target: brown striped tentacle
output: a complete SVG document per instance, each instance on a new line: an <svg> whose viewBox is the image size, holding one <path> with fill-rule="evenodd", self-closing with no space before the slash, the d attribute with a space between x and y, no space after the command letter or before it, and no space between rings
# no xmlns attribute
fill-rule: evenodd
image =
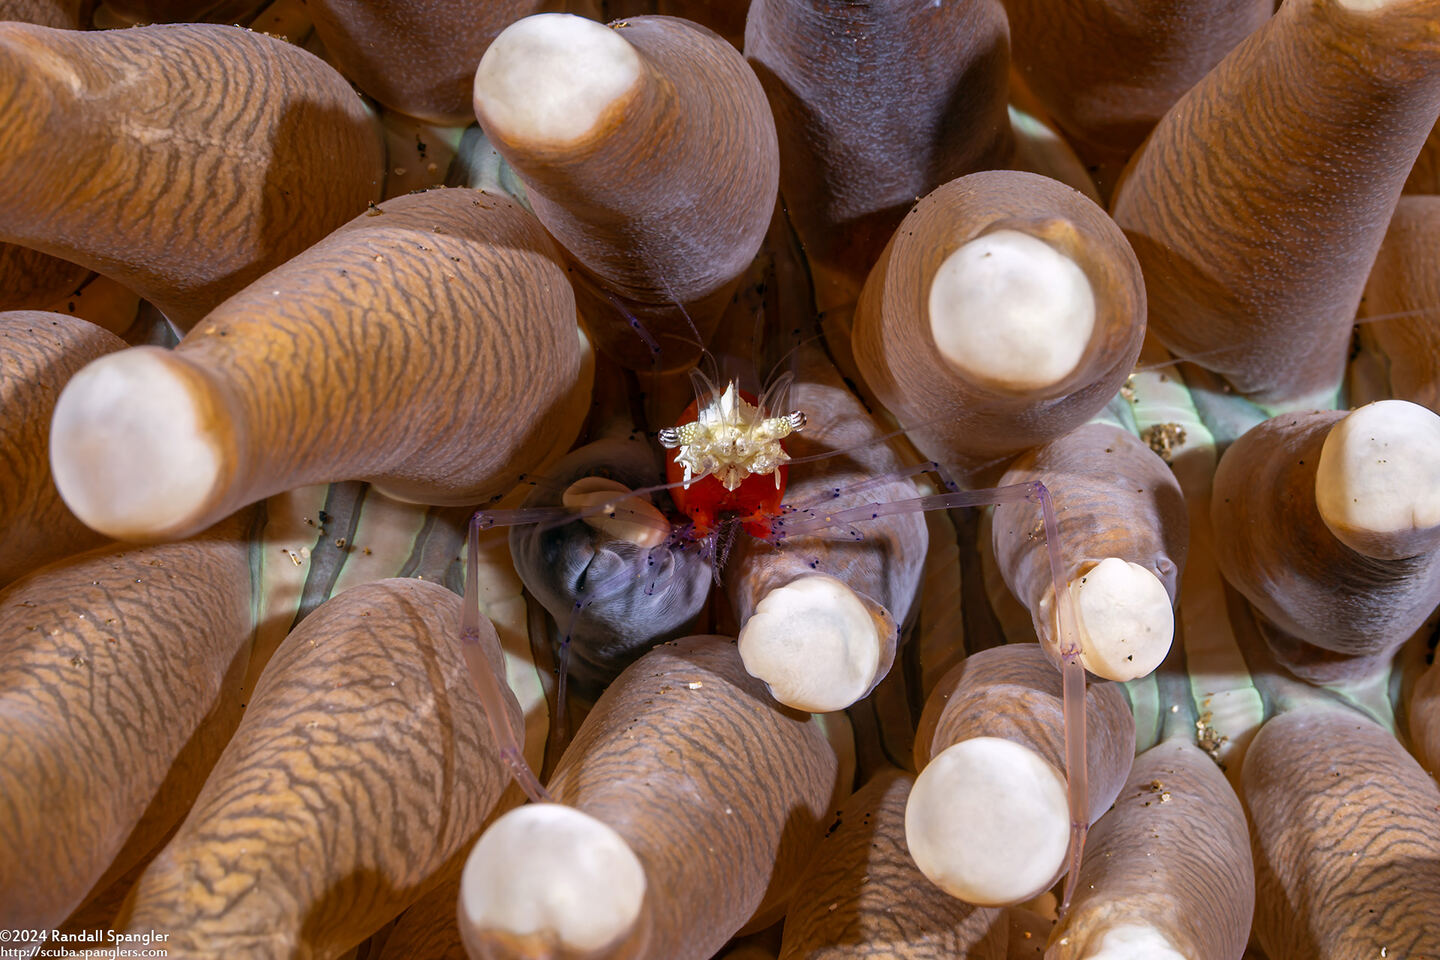
<svg viewBox="0 0 1440 960"><path fill-rule="evenodd" d="M337 956L364 939L417 898L478 831L508 783L457 644L461 598L439 586L421 580L385 580L354 588L322 604L277 649L249 702L246 714L181 829L143 876L122 919L122 929L173 931L166 945L171 957L246 956ZM494 670L502 669L498 640L485 620L484 654Z"/></svg>
<svg viewBox="0 0 1440 960"><path fill-rule="evenodd" d="M1271 0L1004 0L1011 27L1015 64L1026 84L1086 161L1116 174L1162 116L1187 91L1203 78L1232 48L1269 18L1275 6Z"/></svg>
<svg viewBox="0 0 1440 960"><path fill-rule="evenodd" d="M1145 292L1138 266L1121 232L1099 207L1069 187L1034 174L990 170L949 182L923 199L906 218L870 274L855 315L853 349L859 369L870 389L900 420L923 453L971 475L996 474L998 461L1061 435L1087 421L1113 397L1138 357L1145 321ZM936 336L949 337L959 328L969 337L1007 345L1005 363L1022 368L987 371L969 363L964 350L943 352ZM1009 295L981 313L966 314L967 293L996 288L984 272L984 263L1002 263L986 246L998 240L1018 252L994 276ZM1029 333L1031 321L1062 330L1069 354L1061 358L1050 353L1052 335ZM959 287L936 282L942 271L974 255ZM1048 364L1043 378L1029 379L1042 359ZM1046 310L1030 309L1036 295L1047 300ZM1084 319L1084 305L1093 304L1088 335ZM1031 281L1043 262L1046 279Z"/></svg>
<svg viewBox="0 0 1440 960"><path fill-rule="evenodd" d="M1079 960L1100 956L1114 960L1237 960L1246 946L1254 907L1254 875L1247 824L1239 799L1213 760L1188 741L1170 740L1139 754L1114 806L1090 830L1075 899L1053 934L1051 960Z"/></svg>
<svg viewBox="0 0 1440 960"><path fill-rule="evenodd" d="M1003 485L1042 481L1053 497L1064 555L1061 568L1080 616L1081 661L1089 671L1113 680L1129 680L1150 673L1164 659L1174 635L1174 604L1188 544L1188 518L1179 485L1166 463L1135 435L1107 424L1092 422L1019 457L1001 479ZM998 505L992 523L995 554L1008 586L1045 628L1038 633L1059 659L1053 645L1058 634L1050 558L1039 511L1032 503Z"/></svg>
<svg viewBox="0 0 1440 960"><path fill-rule="evenodd" d="M1392 396L1424 405L1440 413L1440 256L1440 196L1405 196L1400 199L1366 285L1360 309L1359 335L1363 345L1385 356Z"/></svg>
<svg viewBox="0 0 1440 960"><path fill-rule="evenodd" d="M541 10L543 0L500 0L479 4L437 0L420 3L398 4L367 0L319 0L306 5L314 19L315 32L324 43L327 56L359 88L385 106L411 116L463 126L473 118L472 95L475 67L496 35L510 23Z"/></svg>
<svg viewBox="0 0 1440 960"><path fill-rule="evenodd" d="M0 437L0 553L0 586L57 558L97 545L104 539L79 521L63 504L52 480L48 455L49 426L56 400L69 377L92 360L125 347L121 339L86 321L38 310L0 313Z"/></svg>
<svg viewBox="0 0 1440 960"><path fill-rule="evenodd" d="M10 243L0 243L0 310L43 309L78 288L92 272L87 268L29 248Z"/></svg>
<svg viewBox="0 0 1440 960"><path fill-rule="evenodd" d="M472 957L505 958L576 955L584 937L617 917L588 918L585 930L574 929L574 916L585 902L606 899L619 881L607 871L576 880L599 853L591 846L604 830L617 834L621 851L643 870L643 898L587 956L688 960L710 958L745 922L773 923L794 891L822 829L835 785L837 758L818 727L806 716L773 704L760 682L746 675L732 641L721 637L692 637L659 646L634 663L603 693L559 763L547 789L577 817L590 820L583 860L571 845L548 851L545 866L531 845L514 847L519 863L491 860L551 813L552 804L533 804L506 815L480 839L467 865L461 907ZM533 843L552 848L556 841L542 830ZM551 897L558 886L579 901Z"/></svg>
<svg viewBox="0 0 1440 960"><path fill-rule="evenodd" d="M953 668L928 697L915 739L916 763L920 773L907 805L906 840L919 868L939 887L968 902L991 905L1022 903L1050 887L1063 873L1071 834L1066 794L1062 677L1037 644L1022 643L983 650ZM1128 775L1134 751L1135 723L1117 684L1101 683L1088 685L1085 704L1087 736L1086 771L1089 821L1093 823L1110 807Z"/></svg>
<svg viewBox="0 0 1440 960"><path fill-rule="evenodd" d="M235 507L306 483L367 478L403 499L465 505L508 489L557 445L571 443L586 396L572 295L555 248L533 216L508 198L465 188L395 197L225 302L172 351L137 347L92 365L74 379L57 406L51 456L61 493L84 521L119 538L153 539L180 535ZM128 393L124 404L110 405L116 390Z"/></svg>
<svg viewBox="0 0 1440 960"><path fill-rule="evenodd" d="M235 27L194 24L85 32L6 24L0 28L0 205L0 240L23 244L109 275L153 302L185 330L225 298L325 236L379 197L384 161L379 132L354 91L334 69L298 47Z"/></svg>
<svg viewBox="0 0 1440 960"><path fill-rule="evenodd" d="M888 673L896 653L900 626L908 619L919 585L928 539L924 518L912 512L863 522L852 528L864 538L857 542L832 529L816 535L787 536L772 544L746 537L737 545L725 580L740 626L739 648L748 670L764 680L779 701L815 713L843 709L868 694ZM788 407L802 411L808 420L803 431L785 440L791 457L830 456L791 468L784 501L799 509L773 526L780 534L784 520L824 519L827 512L918 497L914 481L901 477L866 486L864 482L895 475L903 463L881 427L843 381L819 344L812 342L798 347L796 375Z"/></svg>
<svg viewBox="0 0 1440 960"><path fill-rule="evenodd" d="M917 869L904 842L904 811L914 781L912 776L893 769L878 773L866 786L845 801L817 848L786 917L781 960L854 960L884 957L894 960L948 960L959 956L974 960L1005 960L1009 929L1000 910L973 906L949 896L930 884Z"/></svg>
<svg viewBox="0 0 1440 960"><path fill-rule="evenodd" d="M1364 956L1419 957L1440 955L1440 790L1389 732L1356 713L1320 708L1284 714L1264 724L1247 750L1243 771L1244 802L1250 817L1257 883L1254 934L1271 960L1338 960Z"/></svg>
<svg viewBox="0 0 1440 960"><path fill-rule="evenodd" d="M1401 401L1384 401L1348 415L1339 411L1281 415L1251 429L1227 449L1215 474L1211 516L1217 561L1224 576L1280 634L1270 641L1282 663L1301 676L1321 668L1332 678L1337 668L1325 651L1355 659L1349 672L1366 672L1377 667L1421 625L1440 600L1440 548L1435 542L1440 523L1432 508L1428 527L1421 521L1424 499L1434 499L1433 489L1419 478L1390 489L1380 484L1385 473L1399 471L1411 456L1425 448L1420 432L1404 430L1413 420L1403 418L1399 437L1368 429L1364 438L1379 437L1385 448L1361 458L1379 472L1370 486L1357 482L1352 496L1338 496L1342 506L1360 507L1391 502L1422 503L1381 547L1393 542L1407 548L1396 552L1373 548L1374 555L1361 554L1338 535L1363 546L1365 542L1322 511L1319 482L1334 451L1329 437L1342 438L1336 427L1365 412L1384 412L1397 403L1434 421L1435 415ZM1427 444L1433 452L1440 438Z"/></svg>
<svg viewBox="0 0 1440 960"><path fill-rule="evenodd" d="M1115 199L1114 214L1140 257L1150 298L1149 327L1171 351L1223 375L1239 392L1275 410L1331 405L1343 374L1356 306L1408 171L1440 112L1440 1L1402 0L1373 4L1332 0L1293 0L1239 46L1172 108L1135 158Z"/></svg>
<svg viewBox="0 0 1440 960"><path fill-rule="evenodd" d="M854 303L873 263L915 200L951 179L980 170L1006 166L1014 147L1006 106L1010 43L1005 12L999 0L936 4L923 0L859 3L832 0L753 0L746 24L746 54L760 77L775 114L781 154L781 189L788 213L806 249L821 308ZM896 101L906 104L902 112L891 109Z"/></svg>
<svg viewBox="0 0 1440 960"><path fill-rule="evenodd" d="M104 876L113 877L144 855L179 818L238 717L238 686L252 628L248 542L250 518L243 513L188 541L151 547L107 547L61 561L10 585L0 595L0 777L5 804L0 820L0 916L6 924L51 927L65 918ZM185 745L196 740L207 744L198 754ZM136 830L148 808L157 814ZM171 768L178 762L190 772L177 775Z"/></svg>
<svg viewBox="0 0 1440 960"><path fill-rule="evenodd" d="M581 311L599 347L633 369L678 369L692 365L719 319L737 279L756 255L770 221L778 190L779 161L774 122L760 84L743 58L723 40L701 27L676 18L643 16L603 26L569 15L539 15L512 24L490 47L476 75L475 113L494 146L523 179L532 208L574 260ZM608 84L603 102L595 102L595 71L603 69ZM584 64L584 77L568 73L575 63ZM552 82L539 84L535 64ZM647 331L637 334L632 317Z"/></svg>

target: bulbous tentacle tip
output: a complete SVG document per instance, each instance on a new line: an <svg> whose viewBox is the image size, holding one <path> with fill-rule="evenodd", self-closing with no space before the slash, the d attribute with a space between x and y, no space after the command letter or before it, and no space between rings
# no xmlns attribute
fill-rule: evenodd
<svg viewBox="0 0 1440 960"><path fill-rule="evenodd" d="M591 956L632 936L641 917L647 886L645 869L625 839L610 826L579 810L554 802L519 807L496 820L473 847L462 873L459 914L462 935L470 957L485 957L501 952L485 948L486 941L529 945L524 953L504 951L504 956ZM534 948L543 945L549 948L537 953Z"/></svg>
<svg viewBox="0 0 1440 960"><path fill-rule="evenodd" d="M553 146L568 146L589 136L613 108L630 94L641 80L643 64L635 48L617 30L587 18L571 14L551 13L528 16L510 25L495 38L480 61L475 77L474 98L475 113L487 133L504 141Z"/></svg>
<svg viewBox="0 0 1440 960"><path fill-rule="evenodd" d="M641 496L626 496L633 491L622 483L597 476L583 477L570 484L562 494L562 504L565 508L586 510L582 518L588 525L612 538L629 542L641 547L654 548L666 542L671 530L668 520L649 500ZM597 507L601 512L590 514L587 509Z"/></svg>
<svg viewBox="0 0 1440 960"><path fill-rule="evenodd" d="M1430 552L1440 544L1440 488L1435 481L1440 475L1440 415L1420 405L1402 400L1383 400L1359 408L1331 428L1323 444L1315 478L1315 503L1325 524L1338 539L1356 552L1378 559L1398 559Z"/></svg>
<svg viewBox="0 0 1440 960"><path fill-rule="evenodd" d="M861 596L840 580L826 575L809 575L768 592L740 631L738 646L746 671L765 682L776 700L795 709L821 713L844 709L867 695L888 671L894 656L895 623L879 605Z"/></svg>
<svg viewBox="0 0 1440 960"><path fill-rule="evenodd" d="M1052 885L1063 869L1070 838L1066 783L1059 771L1028 747L997 737L976 737L956 743L935 756L919 774L906 807L906 842L917 866L930 881L955 897L977 905L996 906L1016 904L1036 896Z"/></svg>
<svg viewBox="0 0 1440 960"><path fill-rule="evenodd" d="M152 347L136 347L100 358L81 370L67 385L57 401L51 428L51 465L56 484L67 505L83 522L105 535L122 540L148 541L181 538L206 525L235 466L226 444L230 424L218 409L217 397L202 376L171 351Z"/></svg>
<svg viewBox="0 0 1440 960"><path fill-rule="evenodd" d="M1078 263L1040 238L1014 230L999 230L984 234L958 248L941 263L931 282L928 298L930 329L940 354L957 369L980 385L1015 392L1043 390L1061 382L1078 368L1088 348L1096 321L1096 299L1090 281Z"/></svg>
<svg viewBox="0 0 1440 960"><path fill-rule="evenodd" d="M1186 954L1178 950L1163 931L1154 927L1136 924L1125 924L1108 929L1099 940L1081 953L1072 953L1061 949L1055 953L1056 960L1073 957L1077 960L1186 960Z"/></svg>
<svg viewBox="0 0 1440 960"><path fill-rule="evenodd" d="M1174 637L1175 618L1169 594L1153 570L1117 557L1107 557L1070 581L1068 585L1075 604L1081 643L1080 663L1090 672L1109 680L1126 681L1147 675L1159 666L1169 651Z"/></svg>

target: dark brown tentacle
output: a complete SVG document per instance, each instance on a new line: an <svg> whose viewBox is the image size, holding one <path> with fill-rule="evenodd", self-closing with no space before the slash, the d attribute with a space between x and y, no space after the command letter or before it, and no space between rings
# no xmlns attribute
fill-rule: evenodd
<svg viewBox="0 0 1440 960"><path fill-rule="evenodd" d="M937 4L924 1L854 3L825 0L753 0L746 24L746 53L766 88L780 137L782 193L816 281L816 295L822 309L854 303L871 267L915 200L958 176L1007 165L1014 147L1006 107L1010 37L1000 0ZM906 103L902 113L890 108L896 100Z"/></svg>
<svg viewBox="0 0 1440 960"><path fill-rule="evenodd" d="M1223 375L1239 392L1275 410L1330 405L1343 373L1356 306L1410 166L1440 113L1440 4L1430 0L1399 0L1368 10L1333 0L1293 0L1239 46L1170 110L1134 160L1115 198L1114 213L1143 265L1150 299L1149 328L1171 351Z"/></svg>

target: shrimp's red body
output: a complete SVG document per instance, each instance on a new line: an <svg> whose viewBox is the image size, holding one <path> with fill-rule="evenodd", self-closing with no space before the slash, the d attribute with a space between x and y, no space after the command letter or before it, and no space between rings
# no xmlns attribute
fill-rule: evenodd
<svg viewBox="0 0 1440 960"><path fill-rule="evenodd" d="M675 506L692 520L694 537L708 536L726 514L735 516L749 535L768 540L772 535L771 522L780 515L788 471L781 437L804 427L804 414L797 413L767 419L753 394L736 390L733 385L722 395L715 396L702 414L698 399L686 408L677 427L661 433L661 443L675 450L667 459L667 482L680 485L670 489Z"/></svg>

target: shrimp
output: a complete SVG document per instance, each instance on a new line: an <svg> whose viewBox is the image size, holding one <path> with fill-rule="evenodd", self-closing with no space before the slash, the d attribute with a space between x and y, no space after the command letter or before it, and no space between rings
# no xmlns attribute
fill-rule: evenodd
<svg viewBox="0 0 1440 960"><path fill-rule="evenodd" d="M770 417L761 400L739 390L733 379L721 394L701 409L695 401L686 409L678 426L662 429L657 436L662 447L676 452L667 462L667 479L672 485L681 473L680 487L672 494L679 509L692 519L694 533L702 537L712 531L723 513L737 513L747 533L764 539L771 535L769 519L778 513L789 469L784 465L790 458L783 445L784 438L805 428L807 418L801 411ZM773 486L764 480L773 476Z"/></svg>

